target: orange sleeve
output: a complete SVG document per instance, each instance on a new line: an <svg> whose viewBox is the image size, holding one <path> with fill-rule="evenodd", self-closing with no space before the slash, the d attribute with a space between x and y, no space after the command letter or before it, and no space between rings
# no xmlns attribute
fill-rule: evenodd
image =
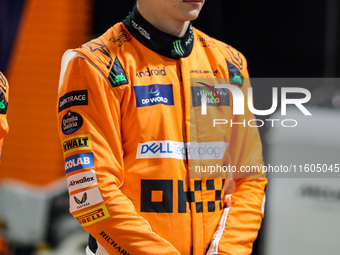
<svg viewBox="0 0 340 255"><path fill-rule="evenodd" d="M244 173L239 173L234 176L234 190L231 196L231 207L225 208L207 254L218 254L241 255L251 254L253 243L256 238L262 222L263 214L262 208L265 195L265 189L267 182L264 174L252 173L254 174ZM250 86L249 75L246 66L246 59L242 56L244 64L242 74L244 78L242 89L245 101L245 111L244 115L234 115L233 123L241 123L245 122L245 125L241 124L234 124L232 132L229 151L232 166L236 166L239 172L242 166L260 166L263 164L262 157L262 145L257 127L251 127L247 124L249 120L255 119L253 114L249 110L247 106L247 91Z"/></svg>
<svg viewBox="0 0 340 255"><path fill-rule="evenodd" d="M106 250L110 254L180 254L170 243L152 231L148 223L136 211L131 201L120 191L119 187L124 184L124 175L123 152L121 132L121 103L124 86L111 88L107 80L96 67L91 64L89 60L76 56L71 59L63 76L58 96L58 128L65 159L65 168L70 194L70 210L73 215L82 225Z"/></svg>

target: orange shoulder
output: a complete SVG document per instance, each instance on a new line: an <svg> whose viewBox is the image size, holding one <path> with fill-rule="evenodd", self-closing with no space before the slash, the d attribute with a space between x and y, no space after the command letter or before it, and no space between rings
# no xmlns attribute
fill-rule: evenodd
<svg viewBox="0 0 340 255"><path fill-rule="evenodd" d="M83 55L91 61L107 78L109 80L112 87L128 84L129 82L124 69L119 59L119 53L123 51L121 48L123 44L131 40L131 36L124 27L121 22L107 30L103 35L88 42L84 44L79 48L74 50L74 51Z"/></svg>
<svg viewBox="0 0 340 255"><path fill-rule="evenodd" d="M243 70L247 68L247 63L245 58L242 53L237 50L231 46L223 42L211 37L199 30L194 28L194 30L196 37L196 41L200 43L204 46L215 48L218 48L225 58L234 65L242 72Z"/></svg>
<svg viewBox="0 0 340 255"><path fill-rule="evenodd" d="M226 55L227 60L229 61L238 68L241 72L245 69L247 68L247 63L245 58L243 54L233 47L225 43L215 39L216 43L220 48L222 52Z"/></svg>

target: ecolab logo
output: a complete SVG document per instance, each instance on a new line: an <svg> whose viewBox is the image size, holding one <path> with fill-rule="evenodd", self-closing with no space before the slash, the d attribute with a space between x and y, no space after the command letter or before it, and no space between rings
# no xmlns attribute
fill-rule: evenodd
<svg viewBox="0 0 340 255"><path fill-rule="evenodd" d="M65 172L68 173L79 169L88 168L94 167L93 157L93 153L81 153L83 154L78 154L65 158Z"/></svg>
<svg viewBox="0 0 340 255"><path fill-rule="evenodd" d="M166 140L164 141L152 141L144 143L139 143L137 147L137 151L136 156L137 159L146 158L168 158L181 159L183 160L187 158L194 160L201 160L222 159L227 149L228 143L224 142L203 142L199 143L195 142L187 143Z"/></svg>
<svg viewBox="0 0 340 255"><path fill-rule="evenodd" d="M174 105L173 92L172 84L151 84L153 85L143 86L134 86L134 90L136 99L136 103L137 107L142 107L155 105L159 104L170 105Z"/></svg>
<svg viewBox="0 0 340 255"><path fill-rule="evenodd" d="M71 192L80 189L85 188L96 185L98 184L95 172L94 170L89 170L91 171L88 171L72 175L68 177L67 176L67 181L69 192Z"/></svg>

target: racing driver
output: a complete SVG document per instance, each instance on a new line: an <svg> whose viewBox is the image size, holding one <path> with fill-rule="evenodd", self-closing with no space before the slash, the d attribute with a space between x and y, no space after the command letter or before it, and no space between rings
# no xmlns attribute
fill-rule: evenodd
<svg viewBox="0 0 340 255"><path fill-rule="evenodd" d="M231 95L226 89L214 87L210 80L223 79L244 92L250 87L246 61L242 54L230 46L212 38L192 27L191 21L197 18L205 0L137 0L136 5L126 19L110 28L101 36L73 50L69 50L63 55L58 96L58 128L65 160L65 170L70 196L70 212L90 235L86 254L134 254L141 255L180 254L184 255L219 254L239 255L250 254L264 215L262 209L266 178L238 178L234 176L195 173L194 164L199 164L200 169L209 162L218 162L222 165L231 164L236 167L262 164L262 147L257 129L243 125L220 125L214 129L210 124L212 116L221 112L235 123L245 123L254 116L246 109L243 115L234 115ZM207 114L203 115L203 99L208 97Z"/></svg>

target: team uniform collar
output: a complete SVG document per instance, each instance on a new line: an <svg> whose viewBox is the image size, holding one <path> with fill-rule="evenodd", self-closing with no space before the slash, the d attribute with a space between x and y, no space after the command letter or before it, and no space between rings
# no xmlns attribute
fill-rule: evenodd
<svg viewBox="0 0 340 255"><path fill-rule="evenodd" d="M123 22L124 25L132 35L134 37L145 46L155 52L169 58L178 59L183 58L189 56L192 50L193 46L193 32L192 25L191 22L186 33L183 37L177 37L163 32L159 30L152 25L146 20L142 16L139 12L136 5L124 21Z"/></svg>

